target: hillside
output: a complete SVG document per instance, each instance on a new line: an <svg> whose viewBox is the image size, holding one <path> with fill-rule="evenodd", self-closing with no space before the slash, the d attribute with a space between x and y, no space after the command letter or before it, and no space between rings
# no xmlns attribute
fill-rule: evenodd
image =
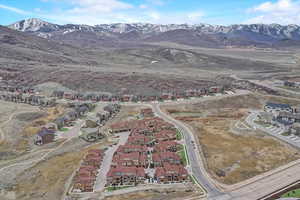
<svg viewBox="0 0 300 200"><path fill-rule="evenodd" d="M206 24L191 25L183 24L166 24L168 25L142 23L126 24L119 23L115 24L102 24L93 26L72 24L62 25L54 24L37 19L27 19L15 23L8 26L9 28L20 31L25 32L45 38L51 39L73 45L97 48L103 47L129 47L138 46L144 43L159 42L172 42L180 44L203 47L218 48L229 46L233 46L242 47L247 46L270 47L279 47L286 46L284 41L288 40L297 42L294 43L290 42L290 46L298 46L300 39L300 27L296 25L292 25L284 26L276 24L265 25L265 24L238 25L224 26L218 26Z"/></svg>

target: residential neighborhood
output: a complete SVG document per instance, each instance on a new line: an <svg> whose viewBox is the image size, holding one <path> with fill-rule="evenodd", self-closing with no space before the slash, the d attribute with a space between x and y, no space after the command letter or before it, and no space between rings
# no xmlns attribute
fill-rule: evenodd
<svg viewBox="0 0 300 200"><path fill-rule="evenodd" d="M115 187L127 185L134 185L152 183L172 183L189 181L189 176L187 170L185 169L186 157L179 153L179 152L183 150L184 145L177 140L179 132L173 125L157 117L153 117L151 109L145 109L141 111L143 119L132 122L124 122L112 125L112 133L118 133L122 131L129 131L130 133L126 144L119 147L114 154L110 170L107 176L107 186L113 186ZM145 113L149 113L146 116Z"/></svg>

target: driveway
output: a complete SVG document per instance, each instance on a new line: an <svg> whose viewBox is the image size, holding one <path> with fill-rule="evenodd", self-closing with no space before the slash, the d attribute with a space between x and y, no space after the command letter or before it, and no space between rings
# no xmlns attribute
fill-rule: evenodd
<svg viewBox="0 0 300 200"><path fill-rule="evenodd" d="M107 150L104 157L101 165L100 168L94 187L94 191L103 191L107 181L106 178L108 172L109 172L113 157L113 156L115 152L118 148L120 146L126 144L127 141L130 133L128 132L123 132L125 133L116 134L116 136L119 136L119 141L117 145L114 145Z"/></svg>

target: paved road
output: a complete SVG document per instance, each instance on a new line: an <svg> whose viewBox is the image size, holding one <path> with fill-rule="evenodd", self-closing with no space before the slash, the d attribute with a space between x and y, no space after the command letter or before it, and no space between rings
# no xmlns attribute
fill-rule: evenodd
<svg viewBox="0 0 300 200"><path fill-rule="evenodd" d="M194 136L188 127L183 124L183 123L176 120L164 113L160 110L159 104L156 104L152 105L154 113L163 119L173 124L177 127L179 131L181 131L184 136L185 141L188 154L190 162L190 165L192 173L199 183L203 186L207 193L209 198L213 199L217 196L221 196L226 195L220 191L211 181L210 177L206 174L202 160L199 155L197 149L194 149L194 145L193 145L192 141L196 141L195 140Z"/></svg>

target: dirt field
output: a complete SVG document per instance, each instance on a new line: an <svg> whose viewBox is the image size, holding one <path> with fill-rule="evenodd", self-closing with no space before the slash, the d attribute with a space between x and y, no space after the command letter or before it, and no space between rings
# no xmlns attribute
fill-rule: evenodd
<svg viewBox="0 0 300 200"><path fill-rule="evenodd" d="M58 155L52 157L47 160L40 163L31 168L28 169L23 172L17 177L16 182L17 184L14 191L16 192L17 199L24 200L35 200L46 199L50 200L55 199L60 199L64 193L65 189L68 185L67 183L70 178L72 174L79 166L80 162L83 158L88 149L95 148L103 148L108 144L104 142L104 143L92 146L86 149L81 150L77 151L74 149Z"/></svg>
<svg viewBox="0 0 300 200"><path fill-rule="evenodd" d="M5 102L1 101L0 112L0 161L12 158L14 158L19 154L26 150L26 144L25 139L21 133L25 126L29 125L32 121L39 117L43 115L43 113L39 111L37 107L30 106L30 105L10 103L11 102ZM19 152L19 147L23 146L22 147L22 152ZM22 120L19 115L24 117Z"/></svg>
<svg viewBox="0 0 300 200"><path fill-rule="evenodd" d="M64 112L64 108L60 106L41 110L37 107L33 107L28 105L10 103L13 110L11 110L11 115L7 114L8 119L10 118L12 119L8 121L4 121L2 129L4 133L4 139L0 147L0 153L3 155L0 160L6 160L15 158L20 155L24 155L28 151L39 148L33 144L33 136L40 130L42 126L53 120Z"/></svg>
<svg viewBox="0 0 300 200"><path fill-rule="evenodd" d="M170 189L168 190L152 190L139 192L126 194L122 195L114 196L105 198L105 200L122 200L126 199L131 200L172 200L184 198L184 197L195 196L195 192L193 196L193 190L182 189L181 191L177 189L175 190Z"/></svg>
<svg viewBox="0 0 300 200"><path fill-rule="evenodd" d="M240 131L240 134L236 134L231 131L236 122L243 119L247 114L248 109L254 109L263 107L261 102L265 102L267 99L252 95L240 97L236 97L213 101L192 105L186 105L179 107L169 107L165 108L176 118L183 121L192 127L200 143L206 162L208 170L213 177L219 181L226 184L233 184L250 178L262 173L278 167L292 161L300 158L299 151L259 132L247 131Z"/></svg>

